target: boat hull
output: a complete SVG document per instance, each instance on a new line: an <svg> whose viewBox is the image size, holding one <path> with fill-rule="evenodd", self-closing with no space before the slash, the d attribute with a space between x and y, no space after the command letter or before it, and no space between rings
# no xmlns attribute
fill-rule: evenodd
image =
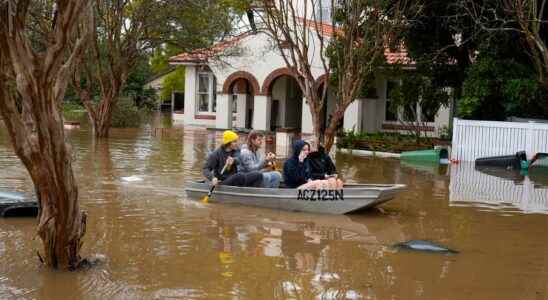
<svg viewBox="0 0 548 300"><path fill-rule="evenodd" d="M355 185L345 185L344 189L340 190L303 190L282 188L278 189L243 187L225 186L221 185L216 188L209 202L237 204L293 211L330 214L344 214L376 206L381 204L394 198L398 192L406 188L404 184L384 185L367 185L357 184ZM205 182L191 182L186 185L185 191L190 198L197 199L203 198L208 192L210 188L209 184Z"/></svg>

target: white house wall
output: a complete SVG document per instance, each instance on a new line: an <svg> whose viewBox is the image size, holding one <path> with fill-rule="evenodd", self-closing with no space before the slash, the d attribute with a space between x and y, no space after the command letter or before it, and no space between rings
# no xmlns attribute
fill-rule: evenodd
<svg viewBox="0 0 548 300"><path fill-rule="evenodd" d="M242 71L252 74L258 82L261 93L266 79L273 71L288 67L276 47L265 33L259 33L254 35L247 36L240 40L236 49L229 50L220 60L211 60L208 65L215 75L217 84L216 89L218 97L222 94L223 85L228 77L235 72ZM376 79L377 99L364 99L360 106L362 110L361 131L374 132L382 130L385 116L386 104L386 79L380 76ZM291 113L298 113L293 104L287 98L287 78L281 78L273 83L271 96L262 102L269 103L273 99L280 101L278 118L276 122L276 126L289 127L298 127L290 121L299 119ZM196 92L197 88L196 79L196 66L187 66L185 73L185 123L194 125L215 126L216 120L196 118ZM309 52L309 56L312 60L312 69L313 75L317 79L324 74L323 64L320 59L320 48L311 46ZM308 106L303 100L301 115L301 129L303 133L312 133L312 120ZM450 114L450 108L443 108L438 114L434 123L437 128L449 124ZM327 116L334 110L334 96L331 92L328 97ZM260 110L265 112L270 110L259 105ZM315 33L310 36L317 42ZM258 96L262 97L266 95L255 95L255 103ZM259 120L253 120L253 124L258 124ZM266 125L261 121L261 129ZM319 44L312 42L311 45ZM252 102L251 107L256 105Z"/></svg>
<svg viewBox="0 0 548 300"><path fill-rule="evenodd" d="M197 83L196 79L197 77L197 68L194 66L187 66L185 69L185 102L184 119L185 124L213 127L215 126L215 119L204 119L196 118L197 112L197 97L196 99Z"/></svg>
<svg viewBox="0 0 548 300"><path fill-rule="evenodd" d="M272 43L267 35L263 33L259 33L243 38L239 43L239 47L229 52L233 52L233 55L228 54L220 59L220 61L212 61L209 65L217 78L218 83L222 90L222 85L231 74L238 71L246 71L253 75L257 80L261 88L265 80L274 70L288 67L279 52L276 45ZM312 46L310 51L312 60L312 71L315 78L319 78L324 72L319 55L314 52L319 52L319 49L314 50Z"/></svg>

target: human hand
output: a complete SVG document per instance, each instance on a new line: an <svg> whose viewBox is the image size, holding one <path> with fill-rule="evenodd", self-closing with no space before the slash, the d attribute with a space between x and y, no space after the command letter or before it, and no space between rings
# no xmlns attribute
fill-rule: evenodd
<svg viewBox="0 0 548 300"><path fill-rule="evenodd" d="M213 177L211 182L213 186L217 186L219 182L218 178L214 177Z"/></svg>
<svg viewBox="0 0 548 300"><path fill-rule="evenodd" d="M226 161L226 165L229 166L231 166L234 162L234 158L230 156L229 156Z"/></svg>
<svg viewBox="0 0 548 300"><path fill-rule="evenodd" d="M303 162L306 157L307 157L307 153L303 151L301 151L298 158L299 160L299 162Z"/></svg>
<svg viewBox="0 0 548 300"><path fill-rule="evenodd" d="M276 155L274 153L270 152L267 155L266 160L271 161L275 160L276 159Z"/></svg>

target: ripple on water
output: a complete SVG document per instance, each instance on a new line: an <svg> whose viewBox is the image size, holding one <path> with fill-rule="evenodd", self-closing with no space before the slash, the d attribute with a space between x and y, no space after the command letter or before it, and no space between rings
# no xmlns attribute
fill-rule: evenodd
<svg viewBox="0 0 548 300"><path fill-rule="evenodd" d="M375 210L349 216L326 216L278 211L230 205L205 204L185 198L184 182L201 177L201 168L208 151L214 147L221 133L186 128L172 135L152 136L149 129L114 130L108 142L93 140L87 129L69 132L69 140L76 150L74 164L82 207L90 215L82 254L105 253L106 263L90 270L76 273L51 272L38 266L35 251L41 247L39 241L34 240L36 220L0 220L0 298L91 299L161 299L166 298L207 299L218 298L265 299L289 297L307 299L355 298L396 299L406 295L417 295L421 298L463 299L473 295L479 299L528 299L545 295L548 275L543 263L548 241L543 232L548 220L545 216L529 212L546 211L544 198L535 196L542 189L524 184L491 179L459 165L447 174L439 170L402 166L398 160L383 160L336 155L337 167L348 182L406 183L409 187L405 193L383 206L384 213ZM27 173L5 142L0 137L0 189L9 187L32 195L32 185ZM451 257L394 252L389 245L411 239L428 239L438 241L460 250L459 256ZM124 182L122 178L137 176L142 181ZM470 274L474 274L474 284L470 284Z"/></svg>

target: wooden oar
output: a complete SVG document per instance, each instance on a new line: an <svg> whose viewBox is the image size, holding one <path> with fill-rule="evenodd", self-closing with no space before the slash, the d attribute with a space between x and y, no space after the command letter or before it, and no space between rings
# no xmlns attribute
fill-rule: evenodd
<svg viewBox="0 0 548 300"><path fill-rule="evenodd" d="M216 186L217 185L213 185L210 189L207 195L202 198L202 202L204 203L208 203L209 199L213 192ZM222 169L220 175L219 173L219 177L223 175L228 165L226 162L224 166Z"/></svg>

